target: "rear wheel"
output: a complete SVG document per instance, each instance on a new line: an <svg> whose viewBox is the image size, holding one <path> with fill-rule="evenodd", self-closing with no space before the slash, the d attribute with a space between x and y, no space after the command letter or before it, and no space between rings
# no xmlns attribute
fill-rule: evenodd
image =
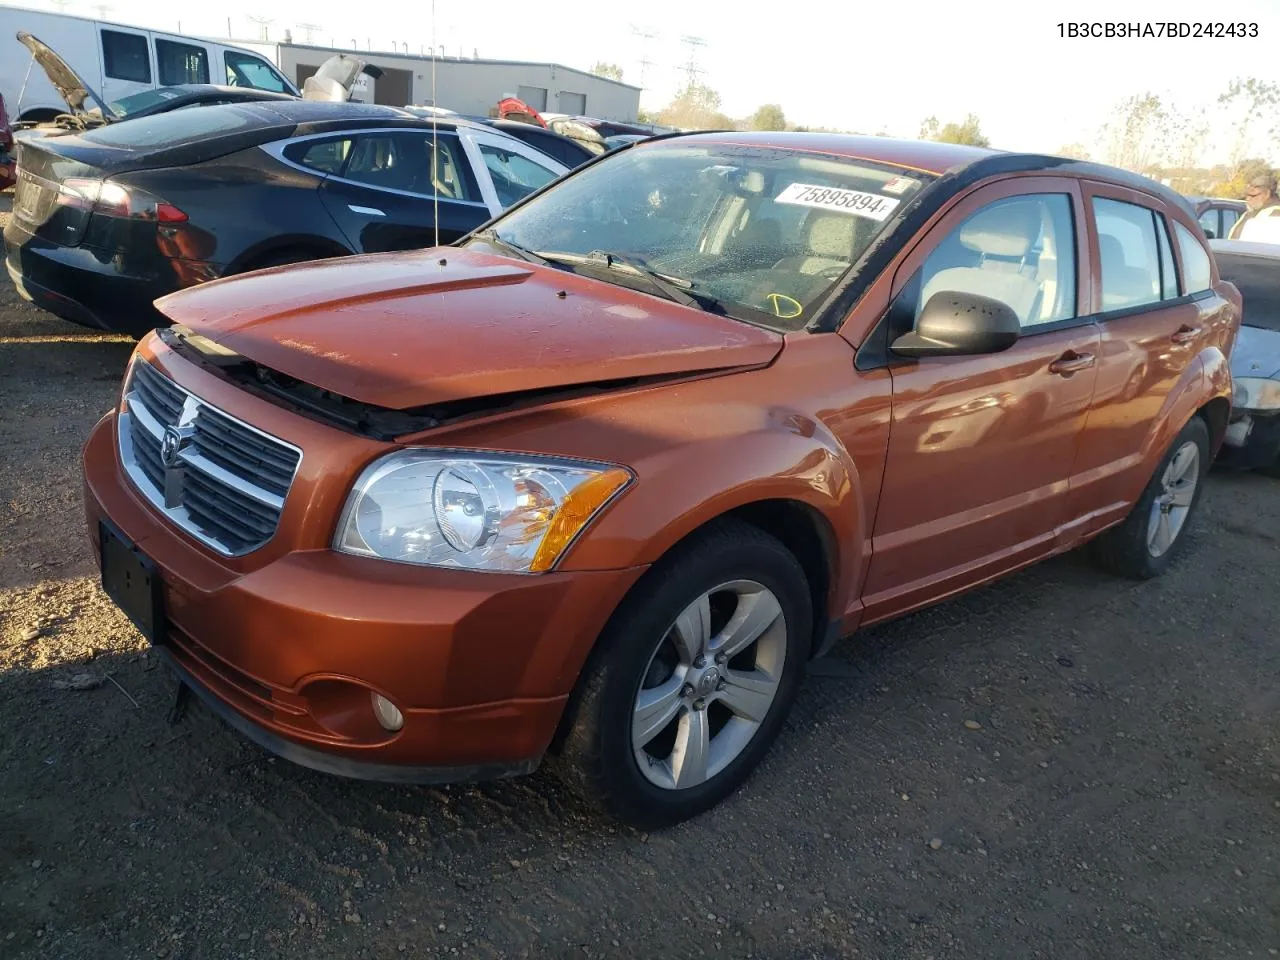
<svg viewBox="0 0 1280 960"><path fill-rule="evenodd" d="M297 248L272 253L252 261L237 272L244 273L275 267L321 259L331 255L308 249Z"/></svg>
<svg viewBox="0 0 1280 960"><path fill-rule="evenodd" d="M1147 579L1164 573L1184 538L1184 531L1198 503L1210 462L1210 440L1208 426L1199 416L1192 418L1173 441L1142 494L1124 522L1100 535L1092 544L1093 556L1101 566L1115 574L1137 579Z"/></svg>
<svg viewBox="0 0 1280 960"><path fill-rule="evenodd" d="M672 825L705 811L735 790L763 757L793 703L810 649L812 617L807 579L796 559L779 541L748 525L723 520L650 571L615 614L582 676L576 720L565 742L561 773L588 802L641 829Z"/></svg>

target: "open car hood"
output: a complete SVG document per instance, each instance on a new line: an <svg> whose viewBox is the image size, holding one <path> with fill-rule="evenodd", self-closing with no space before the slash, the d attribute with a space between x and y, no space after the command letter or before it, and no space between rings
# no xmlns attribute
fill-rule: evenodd
<svg viewBox="0 0 1280 960"><path fill-rule="evenodd" d="M782 335L611 284L470 249L438 248L430 250L336 258L216 280L163 297L155 305L171 320L241 356L287 376L353 400L395 410L407 410L463 400L762 365L771 362L784 345Z"/></svg>
<svg viewBox="0 0 1280 960"><path fill-rule="evenodd" d="M114 116L101 99L83 79L53 50L29 32L19 30L15 36L32 54L33 58L40 66L66 103L73 114L86 111L85 101L90 99L101 111L105 120L110 120Z"/></svg>
<svg viewBox="0 0 1280 960"><path fill-rule="evenodd" d="M367 74L375 80L382 75L382 70L376 66L370 65L360 58L340 53L323 62L315 74L304 81L302 92L302 99L338 102L345 102L350 99L351 94L361 74Z"/></svg>

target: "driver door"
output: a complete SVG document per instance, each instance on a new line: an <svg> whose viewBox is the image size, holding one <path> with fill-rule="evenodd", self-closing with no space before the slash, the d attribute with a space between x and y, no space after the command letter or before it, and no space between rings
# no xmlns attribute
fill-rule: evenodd
<svg viewBox="0 0 1280 960"><path fill-rule="evenodd" d="M865 623L894 616L1051 553L1064 515L1077 445L1094 392L1099 331L1093 322L1082 195L1073 179L1018 178L979 189L957 204L918 244L895 275L888 342L911 329L928 298L943 290L981 294L1006 302L1020 317L1021 337L1009 350L991 355L939 357L911 361L889 358L893 386L892 417L882 490L874 528L872 557L863 594Z"/></svg>

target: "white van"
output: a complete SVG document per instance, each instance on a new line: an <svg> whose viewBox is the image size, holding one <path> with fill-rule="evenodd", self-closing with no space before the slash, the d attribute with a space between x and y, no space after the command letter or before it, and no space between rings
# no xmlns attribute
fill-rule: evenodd
<svg viewBox="0 0 1280 960"><path fill-rule="evenodd" d="M209 40L149 30L92 19L0 4L0 93L6 102L11 121L48 121L67 111L67 105L25 47L15 38L18 31L30 31L55 50L106 104L141 91L178 84L207 83L249 87L299 96L301 92L272 64L256 52Z"/></svg>

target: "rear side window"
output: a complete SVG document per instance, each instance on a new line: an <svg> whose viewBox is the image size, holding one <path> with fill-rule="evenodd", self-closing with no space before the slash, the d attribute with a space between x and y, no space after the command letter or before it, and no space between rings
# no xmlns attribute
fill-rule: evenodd
<svg viewBox="0 0 1280 960"><path fill-rule="evenodd" d="M209 74L208 52L204 47L160 39L155 40L158 82L163 86L198 83L203 84L209 83Z"/></svg>
<svg viewBox="0 0 1280 960"><path fill-rule="evenodd" d="M1179 296L1178 280L1166 222L1163 216L1156 215L1157 240L1159 249L1163 299L1173 299Z"/></svg>
<svg viewBox="0 0 1280 960"><path fill-rule="evenodd" d="M1162 295L1160 257L1155 226L1155 213L1147 207L1109 199L1093 198L1093 207L1098 236L1102 287L1102 308L1104 312L1131 308L1160 301Z"/></svg>
<svg viewBox="0 0 1280 960"><path fill-rule="evenodd" d="M290 92L286 86L284 80L265 61L253 56L228 50L224 52L224 59L227 85L245 87L273 92Z"/></svg>
<svg viewBox="0 0 1280 960"><path fill-rule="evenodd" d="M1212 238L1218 236L1219 224L1219 211L1213 207L1204 211L1199 217L1199 222L1206 235Z"/></svg>
<svg viewBox="0 0 1280 960"><path fill-rule="evenodd" d="M338 174L349 153L352 141L349 137L320 141L306 141L289 145L284 151L284 156L293 162L325 174Z"/></svg>
<svg viewBox="0 0 1280 960"><path fill-rule="evenodd" d="M1185 290L1189 295L1211 289L1212 281L1210 258L1201 244L1181 223L1175 222L1174 226L1185 275Z"/></svg>
<svg viewBox="0 0 1280 960"><path fill-rule="evenodd" d="M993 298L1012 308L1024 329L1069 319L1076 315L1076 283L1075 236L1070 196L1063 194L1043 194L1012 197L993 202L969 216L937 245L921 268L916 317L933 295L944 292L970 293Z"/></svg>
<svg viewBox="0 0 1280 960"><path fill-rule="evenodd" d="M355 139L343 178L374 188L396 190L426 197L438 193L439 198L478 202L480 198L456 136L440 134L435 137L435 161L433 165L433 135L414 132L396 132L365 135Z"/></svg>
<svg viewBox="0 0 1280 960"><path fill-rule="evenodd" d="M494 185L499 201L504 208L513 204L535 190L556 179L559 175L556 171L535 162L520 154L494 146L482 143L479 148Z"/></svg>
<svg viewBox="0 0 1280 960"><path fill-rule="evenodd" d="M102 30L101 35L104 71L107 77L122 80L141 83L151 83L151 73L147 39L141 35L109 30Z"/></svg>
<svg viewBox="0 0 1280 960"><path fill-rule="evenodd" d="M1221 236L1226 237L1234 226L1240 216L1239 212L1233 209L1221 209L1222 224L1222 229Z"/></svg>

